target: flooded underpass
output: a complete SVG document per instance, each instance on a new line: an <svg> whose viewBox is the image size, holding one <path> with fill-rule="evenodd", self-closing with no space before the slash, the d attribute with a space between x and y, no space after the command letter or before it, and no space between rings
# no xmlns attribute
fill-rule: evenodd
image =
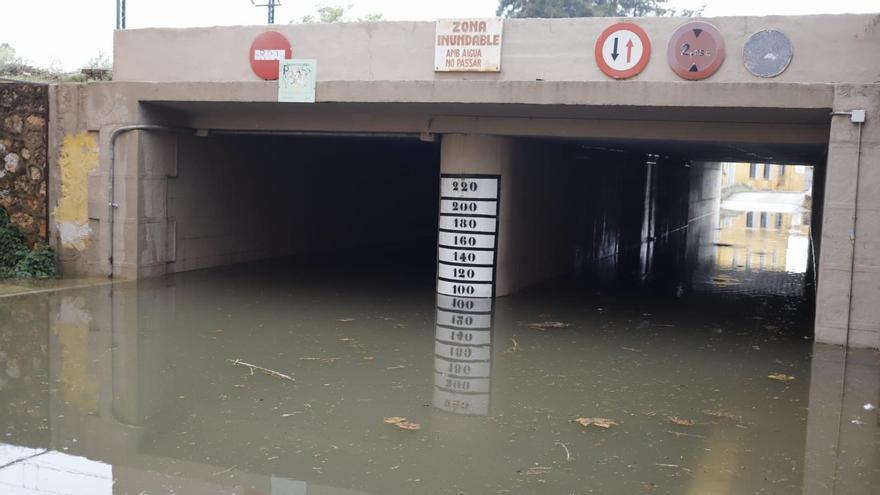
<svg viewBox="0 0 880 495"><path fill-rule="evenodd" d="M602 287L569 278L494 301L436 296L431 244L416 242L371 250L295 257L170 275L155 279L0 299L2 441L0 479L4 493L226 493L243 494L374 493L863 493L878 485L876 402L878 354L812 344L810 300L802 294L757 293L713 274L721 290L648 290Z"/></svg>
<svg viewBox="0 0 880 495"><path fill-rule="evenodd" d="M442 146L465 153L442 155L439 144L407 136L217 135L180 137L157 148L178 158L148 162L161 187L154 205L170 243L151 230L143 273L163 275L134 281L0 297L0 483L3 493L178 494L609 493L865 493L879 484L877 400L880 356L875 352L814 344L815 274L812 238L816 218L811 167L706 162L556 141L523 140L511 148L518 161L503 176L457 174L468 157L466 141L444 140ZM441 294L439 280L467 288L473 270L495 291L495 269L506 297L469 298ZM449 199L450 187L477 183L494 185L492 198ZM247 166L258 179L243 180L236 173ZM445 211L480 201L473 210ZM548 161L530 160L544 152Z"/></svg>

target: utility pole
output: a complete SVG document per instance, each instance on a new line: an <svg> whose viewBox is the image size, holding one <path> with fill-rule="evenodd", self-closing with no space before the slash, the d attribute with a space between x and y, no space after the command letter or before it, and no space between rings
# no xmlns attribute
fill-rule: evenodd
<svg viewBox="0 0 880 495"><path fill-rule="evenodd" d="M255 0L251 0L252 4L257 7L268 7L268 24L274 24L275 16L275 6L281 6L281 0L267 0L268 3L262 4L257 4Z"/></svg>
<svg viewBox="0 0 880 495"><path fill-rule="evenodd" d="M125 29L126 25L126 14L125 10L126 6L126 0L116 0L116 30Z"/></svg>

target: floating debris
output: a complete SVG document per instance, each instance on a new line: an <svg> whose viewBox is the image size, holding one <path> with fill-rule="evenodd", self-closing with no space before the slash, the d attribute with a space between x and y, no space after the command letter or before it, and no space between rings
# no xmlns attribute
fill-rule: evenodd
<svg viewBox="0 0 880 495"><path fill-rule="evenodd" d="M295 382L294 378L290 376L270 369L255 365L245 362L240 359L236 358L237 359L227 359L227 362L229 362L234 366L243 366L249 368L251 376L253 375L255 370L274 377L290 381Z"/></svg>
<svg viewBox="0 0 880 495"><path fill-rule="evenodd" d="M545 321L543 322L538 322L528 323L524 326L531 328L542 330L549 329L555 329L568 328L572 324L558 321Z"/></svg>
<svg viewBox="0 0 880 495"><path fill-rule="evenodd" d="M387 417L383 418L383 423L393 425L405 430L417 430L421 429L421 425L417 423L409 422L406 417Z"/></svg>
<svg viewBox="0 0 880 495"><path fill-rule="evenodd" d="M299 360L309 361L313 361L326 362L330 363L343 358L337 357L328 357L324 358L318 357L300 357Z"/></svg>
<svg viewBox="0 0 880 495"><path fill-rule="evenodd" d="M571 455L569 448L563 442L557 441L556 440L555 445L559 445L564 451L566 456L566 462L570 462L574 459Z"/></svg>
<svg viewBox="0 0 880 495"><path fill-rule="evenodd" d="M782 373L773 373L768 375L768 378L771 379L784 382L794 381L796 377Z"/></svg>
<svg viewBox="0 0 880 495"><path fill-rule="evenodd" d="M692 420L676 417L678 416L666 416L666 420L676 425L681 426L694 426L695 422Z"/></svg>
<svg viewBox="0 0 880 495"><path fill-rule="evenodd" d="M724 418L739 422L743 420L742 416L737 415L721 410L703 410L702 413L711 416L719 418Z"/></svg>
<svg viewBox="0 0 880 495"><path fill-rule="evenodd" d="M581 417L573 420L575 422L585 427L593 426L605 429L608 429L614 426L618 426L618 423L612 419L596 417L592 418Z"/></svg>
<svg viewBox="0 0 880 495"><path fill-rule="evenodd" d="M548 473L552 471L552 467L539 466L535 466L527 469L525 473L527 475L539 475Z"/></svg>
<svg viewBox="0 0 880 495"><path fill-rule="evenodd" d="M870 403L867 403L862 406L865 411L870 411L876 409L876 406Z"/></svg>
<svg viewBox="0 0 880 495"><path fill-rule="evenodd" d="M355 318L337 318L336 321L345 323L355 321Z"/></svg>
<svg viewBox="0 0 880 495"><path fill-rule="evenodd" d="M676 436L677 437L689 437L705 439L706 437L702 435L687 433L668 430L665 432Z"/></svg>

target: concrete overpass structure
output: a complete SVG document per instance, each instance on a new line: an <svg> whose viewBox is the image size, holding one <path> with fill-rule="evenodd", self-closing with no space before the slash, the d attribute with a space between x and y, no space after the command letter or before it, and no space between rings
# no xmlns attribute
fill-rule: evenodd
<svg viewBox="0 0 880 495"><path fill-rule="evenodd" d="M278 103L276 82L262 80L251 70L248 58L251 43L266 27L134 30L115 33L114 82L55 85L51 95L51 236L60 253L64 273L139 278L299 252L372 244L436 235L439 173L497 177L493 256L488 266L494 295L500 296L573 270L586 250L594 258L615 253L634 242L650 254L676 222L644 213L663 200L683 212L684 224L718 199L698 193L716 175L711 163L730 160L810 164L817 169L814 224L818 287L815 331L817 341L880 348L880 193L880 129L875 119L880 109L880 15L709 18L723 36L729 55L716 73L703 81L687 81L674 74L663 55L668 41L685 18L648 18L636 20L652 40L655 52L642 72L629 80L609 79L596 64L593 47L611 19L505 20L500 72L447 73L434 71L434 23L412 22L275 26L291 42L294 57L318 60L316 103ZM786 71L771 79L754 76L743 65L740 51L753 32L778 29L789 37L795 54ZM616 207L590 203L612 183ZM866 123L851 122L852 110L866 110ZM605 235L602 224L618 224L615 235ZM87 198L70 197L86 187Z"/></svg>

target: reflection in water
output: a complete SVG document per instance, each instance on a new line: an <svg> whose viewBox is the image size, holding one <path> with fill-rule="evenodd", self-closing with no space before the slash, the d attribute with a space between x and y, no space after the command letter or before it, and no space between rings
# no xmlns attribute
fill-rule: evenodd
<svg viewBox="0 0 880 495"><path fill-rule="evenodd" d="M433 403L436 408L453 413L471 415L489 415L492 344L491 340L493 299L459 298L437 294L437 317L435 333L435 347L434 368L435 374Z"/></svg>
<svg viewBox="0 0 880 495"><path fill-rule="evenodd" d="M55 451L36 449L0 443L0 488L4 495L40 495L59 494L82 495L109 495L113 493L113 474L111 465Z"/></svg>
<svg viewBox="0 0 880 495"><path fill-rule="evenodd" d="M500 299L493 303L435 296L431 277L347 267L336 274L316 263L285 265L274 262L190 273L143 282L0 299L0 367L5 381L0 396L4 443L86 458L99 463L102 483L112 474L114 493L261 494L530 493L867 493L878 484L878 417L863 404L878 404L878 355L852 352L849 372L841 375L843 355L804 340L803 304L789 297L760 303L716 294L688 294L675 301L602 296L562 286ZM228 364L234 357L296 377L295 384ZM0 469L0 479L9 486L29 486L28 472L14 464ZM570 421L581 417L610 417L620 424L611 430L585 429ZM382 423L388 416L404 416L423 426L420 431L404 431ZM560 321L570 326L535 328L529 322ZM690 428L669 423L667 415L692 420ZM796 377L787 383L766 378L774 372ZM88 486L71 477L68 486Z"/></svg>
<svg viewBox="0 0 880 495"><path fill-rule="evenodd" d="M723 292L800 297L804 295L810 251L810 212L804 206L807 196L806 192L747 192L734 194L722 203L719 213L702 220L713 223L702 230L715 232L711 239L703 239L699 246L701 260L706 260L695 270L694 289L700 292Z"/></svg>

